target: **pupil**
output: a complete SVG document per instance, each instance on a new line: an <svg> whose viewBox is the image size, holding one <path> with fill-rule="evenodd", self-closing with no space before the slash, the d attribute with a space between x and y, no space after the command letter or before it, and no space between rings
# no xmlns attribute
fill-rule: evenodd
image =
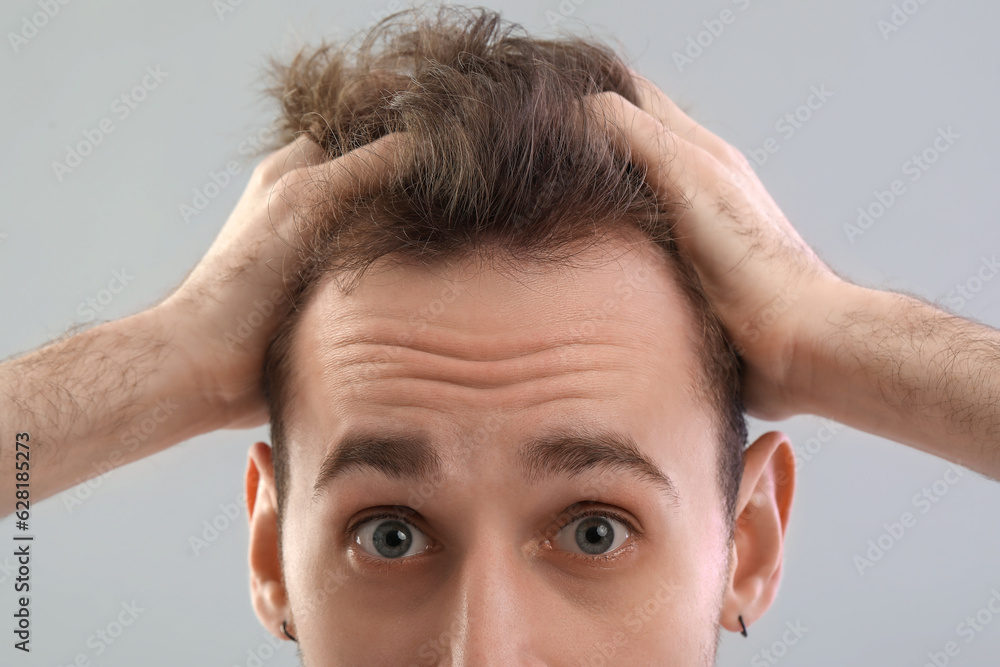
<svg viewBox="0 0 1000 667"><path fill-rule="evenodd" d="M597 542L603 537L607 534L607 527L603 525L592 527L588 532L588 539L593 542Z"/></svg>

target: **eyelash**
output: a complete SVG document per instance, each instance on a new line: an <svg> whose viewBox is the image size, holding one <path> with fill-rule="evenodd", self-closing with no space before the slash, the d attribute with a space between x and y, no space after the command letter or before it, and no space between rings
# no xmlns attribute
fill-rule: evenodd
<svg viewBox="0 0 1000 667"><path fill-rule="evenodd" d="M559 532L570 524L580 519L595 516L613 519L621 523L627 527L630 536L636 535L637 531L632 523L619 513L604 509L585 510L571 516L566 522L559 526ZM345 531L349 541L352 541L355 531L363 524L380 519L398 519L408 524L415 525L410 514L396 511L380 511L361 518L350 525ZM566 552L567 556L589 564L610 562L632 551L634 547L633 542L628 542L611 553L594 556L587 556ZM405 564L413 556L394 559L381 559L373 557L362 551L356 557L383 571L387 571Z"/></svg>

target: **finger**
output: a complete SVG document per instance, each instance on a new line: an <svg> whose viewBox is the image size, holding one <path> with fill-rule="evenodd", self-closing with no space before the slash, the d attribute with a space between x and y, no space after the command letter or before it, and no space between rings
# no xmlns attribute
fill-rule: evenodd
<svg viewBox="0 0 1000 667"><path fill-rule="evenodd" d="M404 132L392 132L325 163L309 169L311 175L318 176L323 175L335 181L339 191L345 194L354 195L364 191L383 187L388 180L398 175L400 167L407 162L404 158L404 152L408 146L409 135Z"/></svg>
<svg viewBox="0 0 1000 667"><path fill-rule="evenodd" d="M397 174L406 142L406 132L393 132L330 160L309 163L303 168L287 172L276 186L276 190L297 184L308 183L327 191L334 190L344 196L357 194L364 191L382 187L389 178Z"/></svg>
<svg viewBox="0 0 1000 667"><path fill-rule="evenodd" d="M303 132L292 142L278 151L277 155L279 167L278 172L282 175L294 169L312 166L325 160L327 154L316 142L312 140L308 133Z"/></svg>
<svg viewBox="0 0 1000 667"><path fill-rule="evenodd" d="M645 110L638 107L617 93L605 92L591 95L586 98L592 109L609 124L613 135L620 133L619 140L625 141L632 157L647 165L647 179L662 194L680 193L687 200L693 199L701 191L721 178L728 179L732 178L722 165L707 149L697 145L669 128Z"/></svg>
<svg viewBox="0 0 1000 667"><path fill-rule="evenodd" d="M268 154L255 169L261 183L272 184L291 171L320 162L325 159L324 151L306 133L302 133L295 140Z"/></svg>
<svg viewBox="0 0 1000 667"><path fill-rule="evenodd" d="M688 251L700 269L716 274L724 273L738 266L745 258L753 235L745 233L754 227L753 208L734 174L704 148L669 130L664 124L617 93L604 92L588 96L586 100L598 114L611 124L613 133L619 133L619 139L625 142L634 160L647 166L646 179L661 198L672 201L680 194L687 206L677 220L674 235L680 245Z"/></svg>
<svg viewBox="0 0 1000 667"><path fill-rule="evenodd" d="M405 132L393 132L330 160L305 165L286 171L272 187L268 197L268 215L280 237L292 231L302 242L312 238L314 216L308 215L297 219L293 212L320 206L322 210L321 215L338 215L339 203L348 201L362 194L383 189L388 180L398 174L398 167L407 160L402 159L407 137ZM315 149L305 145L300 150L307 151L305 160L315 160ZM296 152L290 152L287 161L291 161Z"/></svg>
<svg viewBox="0 0 1000 667"><path fill-rule="evenodd" d="M639 107L657 119L669 129L679 134L688 141L706 150L724 165L731 167L737 166L743 156L736 148L690 118L676 103L651 81L631 68L628 68L633 76L638 92Z"/></svg>

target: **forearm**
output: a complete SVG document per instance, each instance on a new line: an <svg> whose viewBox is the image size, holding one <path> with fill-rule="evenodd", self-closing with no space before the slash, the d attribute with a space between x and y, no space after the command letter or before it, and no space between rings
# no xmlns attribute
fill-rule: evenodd
<svg viewBox="0 0 1000 667"><path fill-rule="evenodd" d="M819 320L808 363L801 364L804 403L802 411L826 416L861 430L867 431L958 463L1000 481L1000 331L954 316L910 296L852 286L842 304L829 299L824 322Z"/></svg>
<svg viewBox="0 0 1000 667"><path fill-rule="evenodd" d="M0 482L0 489L10 489L0 497L0 508L5 516L14 509L15 439L17 433L29 433L31 499L38 501L110 469L144 457L216 427L225 409L204 396L194 370L183 358L177 345L170 340L170 320L155 308L123 319L105 323L0 365L0 477L9 475L10 484Z"/></svg>

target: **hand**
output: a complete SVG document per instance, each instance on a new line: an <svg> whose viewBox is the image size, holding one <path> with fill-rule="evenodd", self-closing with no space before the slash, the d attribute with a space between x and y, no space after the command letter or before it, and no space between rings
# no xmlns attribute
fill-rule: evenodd
<svg viewBox="0 0 1000 667"><path fill-rule="evenodd" d="M305 135L269 155L254 169L244 193L206 255L171 295L153 309L171 333L172 342L183 350L204 397L227 413L219 418L224 428L248 428L265 424L269 419L261 383L264 356L273 334L290 307L285 276L295 276L300 263L296 248L310 231L299 227L296 211L320 200L348 192L350 186L360 186L384 173L387 156L398 135L391 134L328 162L322 149Z"/></svg>
<svg viewBox="0 0 1000 667"><path fill-rule="evenodd" d="M639 108L615 92L591 95L598 108L623 132L634 157L648 166L647 181L664 198L687 202L674 230L679 247L691 257L709 300L721 318L728 335L745 361L743 398L749 414L766 419L782 419L802 411L801 388L809 385L810 351L823 335L820 326L830 309L852 297L857 287L837 277L801 238L763 186L744 156L728 143L696 123L650 81L632 71L639 91Z"/></svg>

